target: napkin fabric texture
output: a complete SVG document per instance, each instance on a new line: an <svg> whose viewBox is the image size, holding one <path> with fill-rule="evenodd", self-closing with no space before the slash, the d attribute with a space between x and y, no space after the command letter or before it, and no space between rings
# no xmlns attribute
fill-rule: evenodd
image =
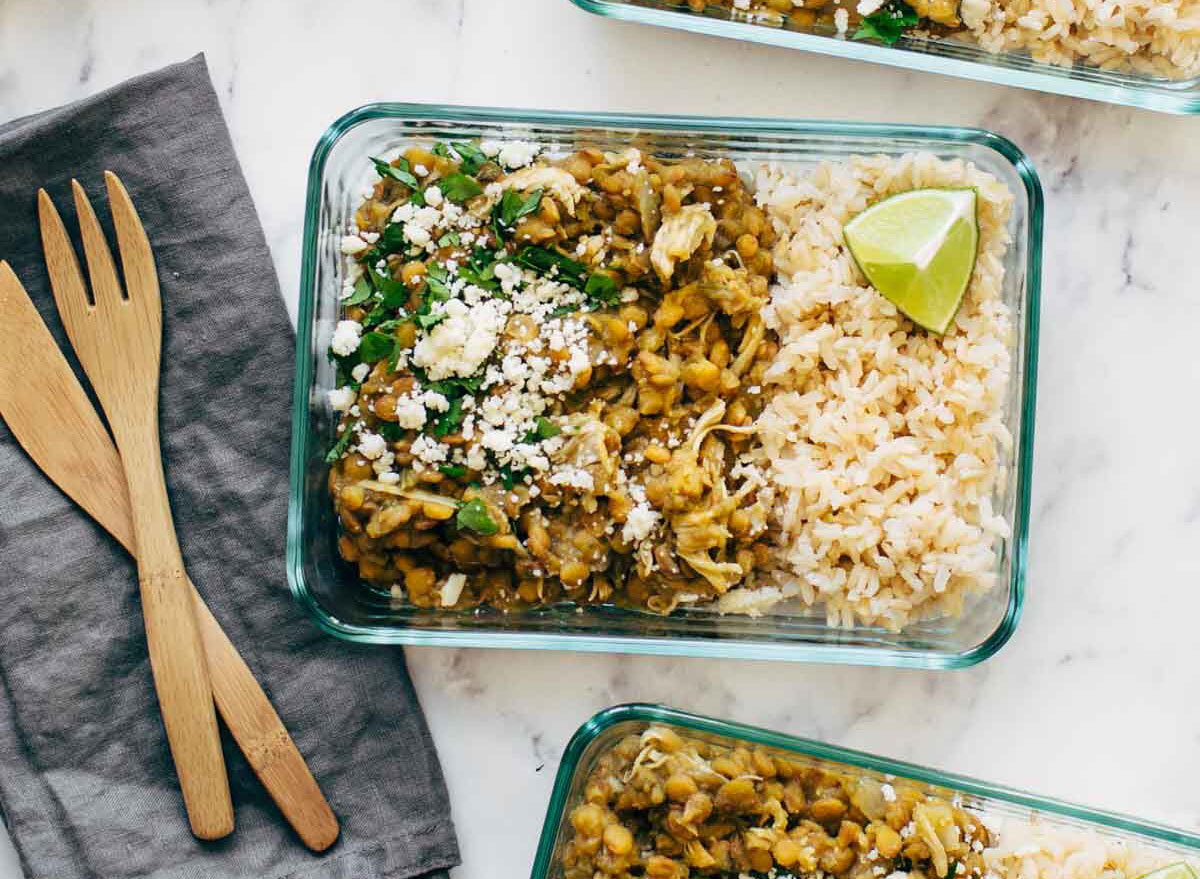
<svg viewBox="0 0 1200 879"><path fill-rule="evenodd" d="M0 259L9 260L65 351L70 352L54 307L40 248L35 192L47 188L73 235L77 234L69 178L80 179L109 230L102 172L110 168L123 179L142 217L156 254L165 307L160 432L177 529L190 575L272 699L341 821L341 840L322 857L309 853L283 820L228 735L225 740L237 821L234 835L216 843L200 843L190 834L156 702L140 613L135 565L119 546L42 475L0 421L0 811L31 879L381 879L439 875L459 860L443 776L400 650L352 646L321 635L288 594L284 563L293 337L269 253L202 55L66 107L0 125Z"/></svg>

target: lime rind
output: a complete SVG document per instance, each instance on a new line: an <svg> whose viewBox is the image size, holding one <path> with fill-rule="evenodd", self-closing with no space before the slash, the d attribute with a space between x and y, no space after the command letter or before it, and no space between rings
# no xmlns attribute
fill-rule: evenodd
<svg viewBox="0 0 1200 879"><path fill-rule="evenodd" d="M953 322L973 276L978 253L977 191L973 188L925 188L896 194L877 203L853 218L844 226L844 239L854 261L869 283L919 326L936 333L944 333Z"/></svg>

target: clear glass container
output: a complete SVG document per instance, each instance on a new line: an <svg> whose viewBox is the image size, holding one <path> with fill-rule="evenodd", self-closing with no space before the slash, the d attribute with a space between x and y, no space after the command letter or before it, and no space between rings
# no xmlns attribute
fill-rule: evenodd
<svg viewBox="0 0 1200 879"><path fill-rule="evenodd" d="M975 129L741 119L586 114L378 103L355 110L335 122L316 145L308 183L294 397L287 567L292 593L326 631L350 641L370 643L554 649L831 662L937 668L968 666L994 654L1011 636L1020 613L1024 589L1032 445L1042 227L1042 196L1036 172L1016 146L999 136ZM1004 181L1015 195L1003 293L1014 314L1013 369L1005 421L1015 440L1005 462L1008 478L992 505L1012 522L1012 536L1000 546L998 586L969 602L960 618L925 620L900 634L873 627L831 628L822 613L777 608L763 616L720 615L699 605L665 616L614 607L562 605L521 612L461 611L420 608L365 587L336 551L337 525L327 491L325 454L333 440L336 423L325 396L336 378L325 353L338 315L340 261L339 242L373 170L368 158L413 143L476 137L532 139L556 149L639 147L648 153L731 157L745 168L770 160L802 167L861 153L899 155L916 149L968 160Z"/></svg>
<svg viewBox="0 0 1200 879"><path fill-rule="evenodd" d="M1146 73L1116 71L1083 64L1066 67L1033 60L1028 54L1015 52L993 53L970 43L956 39L903 36L894 46L839 37L833 27L818 25L803 28L747 20L746 15L711 3L703 12L693 12L685 0L571 0L577 7L602 16L802 50L1082 98L1184 115L1200 113L1200 76L1180 81Z"/></svg>
<svg viewBox="0 0 1200 879"><path fill-rule="evenodd" d="M920 766L732 722L694 715L658 705L632 704L605 709L584 723L573 737L562 755L530 879L560 879L563 850L574 834L568 818L572 809L583 802L583 788L598 759L628 734L639 734L651 725L667 726L685 737L728 746L762 747L802 764L898 784L909 784L933 796L962 803L962 807L986 817L1026 820L1036 814L1039 823L1052 830L1058 827L1092 831L1131 845L1145 846L1169 860L1200 861L1200 837L1185 831L1043 797Z"/></svg>

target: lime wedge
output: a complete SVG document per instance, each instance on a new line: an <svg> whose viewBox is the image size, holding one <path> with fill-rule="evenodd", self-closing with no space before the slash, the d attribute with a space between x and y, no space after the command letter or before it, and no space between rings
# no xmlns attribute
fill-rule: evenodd
<svg viewBox="0 0 1200 879"><path fill-rule="evenodd" d="M872 286L919 326L940 334L948 328L958 310L972 274L976 260L978 240L975 189L920 189L894 195L861 212L844 226L844 238L855 261Z"/></svg>
<svg viewBox="0 0 1200 879"><path fill-rule="evenodd" d="M1200 879L1194 869L1185 862L1181 862L1163 867L1142 876L1140 879Z"/></svg>

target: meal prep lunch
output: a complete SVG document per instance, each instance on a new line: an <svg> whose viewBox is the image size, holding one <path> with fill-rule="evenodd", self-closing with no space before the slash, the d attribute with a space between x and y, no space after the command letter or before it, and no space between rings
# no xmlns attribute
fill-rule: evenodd
<svg viewBox="0 0 1200 879"><path fill-rule="evenodd" d="M995 585L999 548L1011 525L993 505L1013 442L1004 418L1014 331L1001 291L1012 195L1003 183L969 163L916 152L900 157L860 156L799 171L783 166L738 167L728 159L588 149L556 155L529 141L437 141L372 159L377 175L339 244L345 260L340 317L328 343L338 380L328 399L339 420L327 484L340 526L339 552L365 583L421 608L511 610L561 603L608 604L659 614L709 604L722 613L758 614L785 600L820 609L835 625L873 625L896 631L916 620L959 613L966 599Z"/></svg>
<svg viewBox="0 0 1200 879"><path fill-rule="evenodd" d="M862 879L1196 879L1197 873L1175 853L1134 844L1036 816L1004 814L947 792L944 798L905 780L821 764L811 759L750 744L715 744L654 724L643 732L625 735L600 755L568 812L566 838L552 872L563 879L684 879L688 876Z"/></svg>
<svg viewBox="0 0 1200 879"><path fill-rule="evenodd" d="M904 34L923 38L959 40L975 44L992 53L1027 52L1034 60L1057 65L1083 63L1103 69L1130 71L1171 80L1187 80L1200 75L1200 3L1195 0L1135 0L1129 3L1115 3L1108 0L871 0L687 0L686 8L702 13L710 2L752 22L799 29L821 24L848 38L877 40L891 46Z"/></svg>

